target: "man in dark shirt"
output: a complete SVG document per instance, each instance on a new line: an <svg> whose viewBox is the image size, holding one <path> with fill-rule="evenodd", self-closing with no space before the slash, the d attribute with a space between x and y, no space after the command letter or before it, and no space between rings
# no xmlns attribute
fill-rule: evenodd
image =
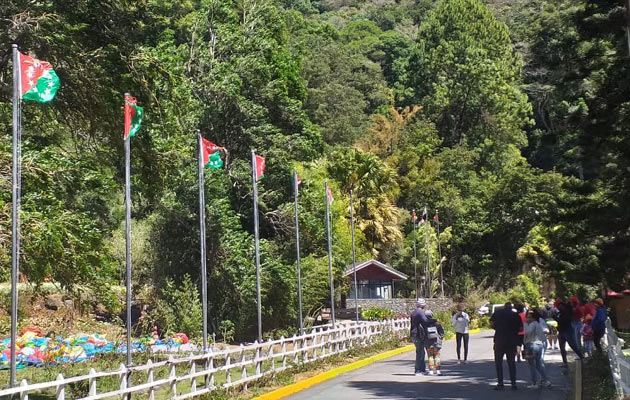
<svg viewBox="0 0 630 400"><path fill-rule="evenodd" d="M558 323L558 337L562 360L563 360L563 367L567 367L567 361L566 344L570 344L569 345L580 359L584 358L583 354L576 340L574 331L572 327L573 309L572 304L568 301L557 300L555 305L558 310L558 313L556 319Z"/></svg>
<svg viewBox="0 0 630 400"><path fill-rule="evenodd" d="M424 310L426 306L426 302L423 298L416 300L416 310L413 311L410 316L411 320L411 337L416 349L415 372L416 376L426 375L425 348L426 327L428 323L428 319L425 314Z"/></svg>
<svg viewBox="0 0 630 400"><path fill-rule="evenodd" d="M498 382L494 390L501 390L504 388L503 379L503 368L502 364L504 355L506 356L512 388L513 390L517 390L516 381L516 371L515 358L518 341L518 334L522 327L522 322L517 313L513 311L511 302L507 302L501 310L494 312L490 319L492 328L495 330L494 341L494 348L495 364Z"/></svg>

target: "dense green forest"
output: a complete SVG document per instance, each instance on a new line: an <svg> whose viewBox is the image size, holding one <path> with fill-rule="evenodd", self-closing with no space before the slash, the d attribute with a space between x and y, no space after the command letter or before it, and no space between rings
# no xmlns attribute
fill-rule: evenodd
<svg viewBox="0 0 630 400"><path fill-rule="evenodd" d="M124 279L123 93L131 92L146 111L142 128L132 140L133 262L134 296L157 300L158 311L183 298L172 295L174 287L192 288L185 276L198 283L200 266L196 140L197 133L227 149L224 169L206 171L207 254L210 328L216 332L221 321L232 320L239 338L251 338L255 330L255 277L250 152L253 148L268 161L259 189L264 330L271 332L296 325L296 298L292 171L296 167L302 180L299 209L305 308L311 314L327 301L328 289L324 181L330 182L335 200L332 205L334 268L339 293L348 289L340 276L352 261L348 191L355 191L357 261L375 258L413 276L411 211L428 205L430 222L438 208L446 295L463 298L472 288L506 290L521 273L532 273L556 283L556 294L621 287L630 267L630 72L624 1L576 0L138 0L5 0L0 7L0 161L0 281L9 281L11 262L12 43L18 43L23 52L53 64L62 86L51 104L23 103L23 160L22 273L34 285L50 279L72 293L91 289L112 312L121 308L115 287ZM438 262L436 225L424 224L417 233L421 239L428 233L433 275ZM396 295L414 296L412 281ZM418 241L418 254L426 253L425 240Z"/></svg>

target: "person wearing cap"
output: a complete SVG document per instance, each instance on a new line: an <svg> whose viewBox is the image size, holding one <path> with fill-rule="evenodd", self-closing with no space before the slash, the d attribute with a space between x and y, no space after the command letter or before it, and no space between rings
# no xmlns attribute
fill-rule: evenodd
<svg viewBox="0 0 630 400"><path fill-rule="evenodd" d="M494 350L495 364L498 384L494 388L494 390L501 390L504 388L503 379L503 357L506 357L508 366L512 390L517 390L516 381L516 367L515 358L518 341L518 334L522 329L522 322L517 313L513 311L511 302L507 302L502 309L495 311L490 318L491 326L495 331L494 338Z"/></svg>
<svg viewBox="0 0 630 400"><path fill-rule="evenodd" d="M426 328L428 324L428 319L425 313L426 301L422 297L416 301L416 309L410 314L411 324L411 330L410 335L416 349L415 370L415 375L418 376L426 375L425 350Z"/></svg>
<svg viewBox="0 0 630 400"><path fill-rule="evenodd" d="M601 340L605 334L606 315L606 308L604 305L603 300L598 298L594 302L596 308L595 315L591 323L591 326L593 330L593 339L594 345L597 350L600 354L602 353Z"/></svg>

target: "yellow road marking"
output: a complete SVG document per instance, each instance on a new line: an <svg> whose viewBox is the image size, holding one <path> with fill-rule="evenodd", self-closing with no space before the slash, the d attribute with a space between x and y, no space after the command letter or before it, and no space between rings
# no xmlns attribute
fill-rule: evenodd
<svg viewBox="0 0 630 400"><path fill-rule="evenodd" d="M382 353L342 366L295 383L272 391L252 399L255 400L277 400L298 392L317 384L331 379L339 375L365 366L384 359L416 349L414 345L408 345L403 347ZM468 332L471 334L479 333L481 329L472 329Z"/></svg>
<svg viewBox="0 0 630 400"><path fill-rule="evenodd" d="M414 345L410 345L382 353L339 367L304 380L278 389L255 398L254 400L276 400L298 392L314 385L333 378L338 375L347 372L360 368L380 360L410 351L414 349Z"/></svg>

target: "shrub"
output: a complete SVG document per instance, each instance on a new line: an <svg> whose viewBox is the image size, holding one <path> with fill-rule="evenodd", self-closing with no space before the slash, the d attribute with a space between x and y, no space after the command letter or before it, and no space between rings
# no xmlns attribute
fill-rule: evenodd
<svg viewBox="0 0 630 400"><path fill-rule="evenodd" d="M523 304L527 302L530 307L539 307L541 296L538 284L529 276L525 274L517 275L517 281L516 286L509 290L508 294L512 301Z"/></svg>
<svg viewBox="0 0 630 400"><path fill-rule="evenodd" d="M178 286L171 280L167 278L165 286L161 291L161 296L156 300L155 307L149 311L146 326L150 327L154 325L158 326L162 334L171 335L178 332L183 332L192 338L199 338L202 333L202 307L198 292L189 275L185 274L182 284Z"/></svg>
<svg viewBox="0 0 630 400"><path fill-rule="evenodd" d="M392 310L383 308L376 307L372 307L362 311L362 315L363 319L373 321L389 319L392 319L396 317L396 313Z"/></svg>
<svg viewBox="0 0 630 400"><path fill-rule="evenodd" d="M228 343L234 341L235 327L234 323L232 321L228 320L223 320L219 325L219 331L221 334L222 338L225 343Z"/></svg>
<svg viewBox="0 0 630 400"><path fill-rule="evenodd" d="M448 311L438 311L433 313L433 317L441 324L444 330L444 340L448 339L455 336L454 329L452 322L452 314Z"/></svg>

